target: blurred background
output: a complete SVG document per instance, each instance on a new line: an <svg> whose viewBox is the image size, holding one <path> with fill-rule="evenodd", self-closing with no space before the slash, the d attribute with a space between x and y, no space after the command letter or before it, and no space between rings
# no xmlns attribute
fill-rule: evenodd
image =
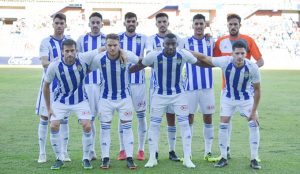
<svg viewBox="0 0 300 174"><path fill-rule="evenodd" d="M206 33L210 33L214 39L228 34L226 23L226 17L228 13L238 13L242 18L242 25L240 33L249 35L254 38L260 49L265 60L264 69L300 69L300 0L231 0L146 0L50 0L0 0L0 65L4 66L8 65L36 65L40 64L38 57L39 51L39 46L42 39L53 34L52 21L51 16L58 12L66 13L68 26L64 33L70 36L76 40L81 35L89 32L88 23L88 17L93 12L98 12L102 14L103 18L104 26L101 30L104 34L113 33L117 33L125 31L125 27L123 26L124 16L127 12L133 12L137 14L139 25L137 28L137 32L150 36L156 33L157 29L155 25L155 15L160 12L168 13L170 24L169 29L180 36L184 37L193 35L192 27L192 18L195 14L200 13L206 16L209 27L206 28Z"/></svg>

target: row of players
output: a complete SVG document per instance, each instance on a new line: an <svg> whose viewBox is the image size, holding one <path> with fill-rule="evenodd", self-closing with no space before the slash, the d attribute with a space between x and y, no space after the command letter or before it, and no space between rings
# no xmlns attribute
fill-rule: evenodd
<svg viewBox="0 0 300 174"><path fill-rule="evenodd" d="M205 17L200 14L194 15L193 20L194 36L184 39L180 39L168 30L168 15L162 12L156 15L157 34L148 38L135 32L138 25L137 16L130 12L125 15L125 22L126 32L122 33L117 37L113 34L105 36L100 30L102 26L102 15L94 12L89 18L89 24L91 32L79 38L77 44L64 35L64 30L66 26L66 16L59 13L54 16L53 20L54 34L42 41L40 51L41 61L45 70L43 75L41 88L36 110L41 117L38 131L40 148L39 163L46 162L45 142L47 138L48 116L54 113L50 120L51 126L50 141L58 159L51 169L58 169L63 165L63 161L70 161L67 149L69 135L68 118L70 111L75 109L83 127L83 166L88 169L92 168L89 161L96 159L95 148L95 131L94 120L96 115L100 112L101 128L101 146L102 168L109 168L110 121L115 109L120 112L119 134L120 142L120 149L119 160L127 159L127 167L136 168L133 159L133 139L131 125L133 111L127 108L134 108L138 119L138 149L137 160L144 160L144 149L147 126L145 117L146 101L145 70L138 71L146 65L154 65L151 83L152 102L148 135L150 156L146 167L152 167L157 165L159 128L162 114L167 113L169 149L169 159L176 161L180 161L175 152L176 133L175 120L176 113L182 131L184 150L184 165L190 168L196 167L190 160L191 151L190 147L192 134L193 116L199 104L202 113L204 122L203 131L205 143L205 152L204 159L210 161L220 161L214 166L223 168L227 163L231 130L230 119L235 107L243 105L240 109L241 114L249 118L251 154L251 167L259 169L260 167L256 161L259 141L259 131L256 110L259 99L259 76L256 72L256 67L247 61L243 61L244 56L250 60L251 54L257 61L257 66L263 66L263 59L253 39L239 33L241 19L238 15L232 14L227 17L229 31L230 35L220 38L215 44L211 38L204 36L204 30L206 26ZM211 68L196 67L192 65L196 61L195 57L201 60L197 64L208 67L221 65L196 52L209 56L230 56L235 49L239 50L232 60L227 62L223 60L222 64L230 62L234 64L223 66L228 69L224 74L226 78L226 86L223 94L227 100L227 106L221 105L221 120L219 136L221 154L221 158L212 158L211 149L214 132L212 118L215 108L212 73ZM120 61L119 57L133 61L132 71L137 71L131 74L128 80L125 75L128 69L125 63ZM181 70L186 61L192 64L186 63L187 77L184 93L181 84ZM250 82L254 83L255 92L253 97L247 93ZM147 59L137 62L137 57L142 58L145 50L149 53L147 57L153 57L148 63ZM92 64L94 56L105 50L100 60ZM88 53L80 55L85 60L75 58L77 51ZM189 52L179 49L173 49L178 46L194 52L192 56ZM86 69L99 69L85 75ZM51 67L47 68L54 58L63 58L55 60ZM243 66L235 65L235 56L238 62ZM45 98L50 101L45 103L43 95L43 87ZM85 91L88 99L89 107L85 99ZM233 42L237 45L233 51L232 47ZM92 67L101 61L101 66ZM101 89L101 79L105 80ZM134 55L123 50L133 51ZM130 82L129 91L126 87ZM99 48L98 51L90 51ZM232 102L237 99L237 103ZM90 107L90 111L85 109ZM242 79L243 83L239 84ZM119 47L123 49L119 51ZM152 53L148 52L156 50Z"/></svg>

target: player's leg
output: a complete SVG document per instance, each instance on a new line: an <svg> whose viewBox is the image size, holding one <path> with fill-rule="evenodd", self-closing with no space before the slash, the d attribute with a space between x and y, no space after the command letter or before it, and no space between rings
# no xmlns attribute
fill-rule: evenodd
<svg viewBox="0 0 300 174"><path fill-rule="evenodd" d="M167 131L168 135L169 151L169 159L173 161L180 161L180 160L179 156L178 158L175 152L176 142L176 129L175 118L174 109L172 107L168 107L166 115L167 121Z"/></svg>
<svg viewBox="0 0 300 174"><path fill-rule="evenodd" d="M199 109L200 111L203 115L203 124L204 122L203 129L203 134L205 146L204 159L210 162L214 162L218 159L216 158L212 158L212 146L214 135L214 127L212 123L212 115L215 111L215 105L214 90L212 89L202 89L198 91L199 93L199 103L200 107Z"/></svg>
<svg viewBox="0 0 300 174"><path fill-rule="evenodd" d="M258 151L260 142L260 138L259 125L258 120L254 120L250 118L251 113L253 104L253 99L249 99L251 100L241 101L240 100L241 105L240 108L240 112L241 116L246 116L248 121L249 133L249 140L251 156L250 167L254 169L261 169L261 167L258 163L257 158L258 160Z"/></svg>
<svg viewBox="0 0 300 174"><path fill-rule="evenodd" d="M194 114L196 111L199 104L199 98L198 91L196 90L192 90L194 91L186 91L186 95L188 99L189 116L189 123L191 131L191 140L192 142L193 132L194 115Z"/></svg>
<svg viewBox="0 0 300 174"><path fill-rule="evenodd" d="M69 136L69 122L68 117L66 117L62 119L60 125L60 129L61 135L62 147L61 145L62 149L63 157L63 161L68 162L72 161L71 160L70 157L68 153L68 149L66 148L68 148Z"/></svg>
<svg viewBox="0 0 300 174"><path fill-rule="evenodd" d="M131 88L133 105L136 112L137 117L138 121L138 148L137 159L139 160L143 160L145 159L144 154L144 149L146 137L147 128L146 115L146 90L146 85L144 84L131 84Z"/></svg>
<svg viewBox="0 0 300 174"><path fill-rule="evenodd" d="M110 159L109 155L110 149L111 139L110 135L111 127L111 121L114 113L115 103L112 102L107 99L104 99L102 97L99 103L100 107L99 109L100 113L100 124L101 122L100 131L100 140L101 154L102 162L100 167L103 169L108 169L110 166Z"/></svg>
<svg viewBox="0 0 300 174"><path fill-rule="evenodd" d="M52 115L50 119L51 123L50 124L50 139L51 145L56 157L56 161L52 167L51 165L51 169L55 170L59 169L64 166L63 161L63 157L61 136L60 129L61 120L64 118L69 116L70 112L70 108L66 105L57 102L53 102L55 103L52 103L52 107L54 115Z"/></svg>
<svg viewBox="0 0 300 174"><path fill-rule="evenodd" d="M185 93L181 93L181 94L176 95L173 97L173 101L174 111L176 113L178 121L178 123L180 127L181 136L183 149L184 154L183 165L187 167L188 168L194 168L196 167L191 160L191 135L191 131L189 123L189 116L188 118L189 113L188 104L187 100L185 100L187 96Z"/></svg>
<svg viewBox="0 0 300 174"><path fill-rule="evenodd" d="M123 142L126 154L127 163L127 167L130 169L134 169L137 167L135 163L133 161L133 148L134 140L132 128L133 110L134 110L131 97L130 97L118 101L119 115L120 115L121 125L123 132Z"/></svg>

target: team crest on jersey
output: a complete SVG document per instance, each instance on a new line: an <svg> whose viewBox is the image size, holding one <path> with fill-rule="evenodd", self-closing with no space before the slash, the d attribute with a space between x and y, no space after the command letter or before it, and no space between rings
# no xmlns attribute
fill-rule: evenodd
<svg viewBox="0 0 300 174"><path fill-rule="evenodd" d="M102 39L101 42L101 46L105 45L105 39Z"/></svg>
<svg viewBox="0 0 300 174"><path fill-rule="evenodd" d="M245 72L244 74L244 78L249 78L249 72Z"/></svg>
<svg viewBox="0 0 300 174"><path fill-rule="evenodd" d="M82 71L83 67L81 65L77 65L77 67L78 71Z"/></svg>
<svg viewBox="0 0 300 174"><path fill-rule="evenodd" d="M125 69L126 68L126 64L122 63L120 65L121 69Z"/></svg>
<svg viewBox="0 0 300 174"><path fill-rule="evenodd" d="M182 63L182 59L181 58L177 58L177 64L181 64Z"/></svg>
<svg viewBox="0 0 300 174"><path fill-rule="evenodd" d="M161 43L159 43L157 44L156 45L157 48L161 47Z"/></svg>
<svg viewBox="0 0 300 174"><path fill-rule="evenodd" d="M189 43L189 47L193 47L195 45L193 43Z"/></svg>
<svg viewBox="0 0 300 174"><path fill-rule="evenodd" d="M137 44L141 44L141 38L136 38L136 42Z"/></svg>
<svg viewBox="0 0 300 174"><path fill-rule="evenodd" d="M106 68L106 64L104 64L100 67L105 68Z"/></svg>
<svg viewBox="0 0 300 174"><path fill-rule="evenodd" d="M52 50L55 50L56 48L56 46L54 46L53 45Z"/></svg>
<svg viewBox="0 0 300 174"><path fill-rule="evenodd" d="M162 64L163 62L163 60L162 60L158 62L158 64Z"/></svg>
<svg viewBox="0 0 300 174"><path fill-rule="evenodd" d="M210 48L211 44L210 40L206 40L206 44L208 48L209 46Z"/></svg>

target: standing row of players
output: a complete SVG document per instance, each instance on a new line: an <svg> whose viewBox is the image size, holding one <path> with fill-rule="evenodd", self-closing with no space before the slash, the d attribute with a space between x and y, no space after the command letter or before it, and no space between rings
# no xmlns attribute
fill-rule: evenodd
<svg viewBox="0 0 300 174"><path fill-rule="evenodd" d="M106 36L100 32L102 25L102 15L94 12L89 18L89 24L91 32L79 38L76 44L63 34L66 26L66 16L59 13L54 16L53 20L54 34L42 41L40 52L42 65L45 69L42 80L41 88L37 103L37 114L41 116L38 133L39 137L40 153L38 163L46 162L45 144L47 137L48 119L51 114L51 123L50 140L57 159L51 169L58 169L63 165L63 161L71 161L67 149L69 135L68 118L71 111L76 111L83 128L83 166L87 169L92 168L90 160L96 159L95 148L95 128L94 124L95 116L100 112L101 130L101 148L102 168L109 168L110 124L115 109L120 112L119 130L120 146L119 160L127 159L127 167L136 168L133 159L133 138L131 124L133 113L130 107L135 109L138 120L138 146L137 160L144 160L144 149L147 126L145 117L146 101L145 70L139 70L148 65L154 66L150 84L152 102L148 135L150 156L148 162L145 167L157 166L159 129L162 114L166 113L168 126L169 158L174 161L180 161L175 152L176 134L175 118L176 113L181 128L184 151L184 165L190 169L196 166L190 161L193 116L198 106L203 114L204 125L203 129L205 148L204 160L217 161L216 167L224 167L227 163L230 156L229 147L231 128L230 119L237 106L243 115L249 118L250 141L251 151L251 167L260 168L257 162L257 154L259 142L259 131L256 110L259 99L259 75L254 65L242 59L245 57L250 59L251 55L257 60L257 66L263 66L263 59L253 39L239 33L241 19L238 15L232 14L227 17L229 31L230 35L221 38L215 43L211 38L203 36L206 25L205 17L200 14L194 15L193 20L194 36L184 39L180 39L168 30L169 23L167 14L163 13L156 14L156 25L158 29L158 33L148 38L144 35L135 32L138 25L137 16L130 12L125 15L124 25L127 31L118 35L111 34ZM212 158L211 151L214 130L212 122L212 115L215 109L212 72L211 68L198 67L192 64L208 67L215 66L221 66L227 68L224 74L226 83L222 96L221 107L221 121L219 135L219 141L221 153L221 158ZM127 61L137 65L131 67L131 71L138 71L131 74L129 80L125 75L130 67L118 57L128 58ZM187 74L185 86L181 87L181 68L186 65ZM211 59L204 56L230 56L236 49L240 51L229 60L221 58ZM254 82L254 99L248 88L250 82ZM242 66L235 65L234 60L238 59L238 55L243 57L239 60ZM146 50L148 54L146 58L138 62L138 57L142 58ZM184 48L193 52L194 57L188 52L178 48ZM43 87L45 98L50 101L45 103L43 98ZM88 53L76 55L76 51ZM85 98L85 92L87 95L89 107ZM87 74L90 69L96 70ZM133 51L134 54L123 50ZM104 84L100 88L102 79ZM232 49L234 42L236 47ZM52 66L48 67L53 60ZM129 89L126 88L130 82Z"/></svg>

